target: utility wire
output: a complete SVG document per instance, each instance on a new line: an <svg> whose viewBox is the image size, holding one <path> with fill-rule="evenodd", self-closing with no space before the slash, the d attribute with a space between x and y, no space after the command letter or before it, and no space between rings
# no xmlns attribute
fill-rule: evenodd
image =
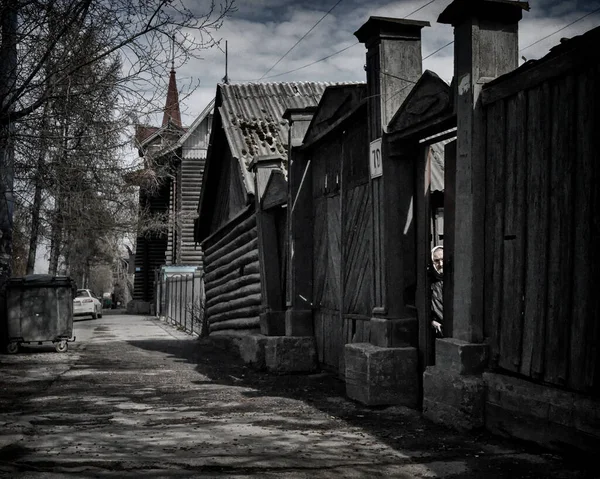
<svg viewBox="0 0 600 479"><path fill-rule="evenodd" d="M345 51L356 45L361 42L357 42L346 47L327 56L295 69L274 75L266 76L293 48L317 26L319 22L337 6L341 1L340 0L326 13L324 17L307 32L285 55L279 59L277 63L266 72L259 80L273 78L291 73L293 73L328 59ZM430 1L408 14L403 18L408 18L422 9L433 3L438 0L430 0Z"/></svg>
<svg viewBox="0 0 600 479"><path fill-rule="evenodd" d="M432 0L418 8L404 17L404 18L408 18L422 9L433 3L438 0Z"/></svg>
<svg viewBox="0 0 600 479"><path fill-rule="evenodd" d="M595 13L599 11L600 11L600 7L597 9L586 14L570 23L559 29L550 34L545 36L523 48L519 51L521 52L533 46L563 30L574 24Z"/></svg>
<svg viewBox="0 0 600 479"><path fill-rule="evenodd" d="M266 77L261 77L261 79L268 79L277 77L298 71L306 68L323 61L345 51L359 44L361 42L356 42L340 50L318 60L312 62L303 66L297 68L286 72L273 75Z"/></svg>
<svg viewBox="0 0 600 479"><path fill-rule="evenodd" d="M281 57L280 57L274 65L267 70L259 79L260 80L262 79L274 68L305 38L320 24L322 20L326 18L343 0L338 0L310 29Z"/></svg>

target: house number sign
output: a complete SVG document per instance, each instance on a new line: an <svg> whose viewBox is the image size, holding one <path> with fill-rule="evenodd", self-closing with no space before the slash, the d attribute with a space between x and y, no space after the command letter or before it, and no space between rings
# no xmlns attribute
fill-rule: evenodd
<svg viewBox="0 0 600 479"><path fill-rule="evenodd" d="M370 174L371 178L382 176L382 157L381 146L382 142L380 137L379 139L375 140L370 143Z"/></svg>

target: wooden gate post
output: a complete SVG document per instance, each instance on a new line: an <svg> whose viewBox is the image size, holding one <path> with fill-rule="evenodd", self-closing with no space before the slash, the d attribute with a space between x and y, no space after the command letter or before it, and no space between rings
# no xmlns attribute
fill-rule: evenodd
<svg viewBox="0 0 600 479"><path fill-rule="evenodd" d="M305 159L303 153L298 148L302 143L316 109L315 107L300 109L288 109L284 115L290 124L289 134L288 171L288 223L287 227L288 237L288 262L286 272L286 312L285 325L286 335L300 337L314 336L313 317L313 229L312 174L310 162Z"/></svg>
<svg viewBox="0 0 600 479"><path fill-rule="evenodd" d="M370 161L373 234L372 238L373 304L369 343L349 344L345 348L347 394L352 398L367 404L400 404L417 407L419 395L419 372L417 354L417 320L414 313L407 310L405 293L415 282L415 273L414 228L412 218L414 183L413 145L391 156L385 135L388 124L422 74L421 31L430 22L376 17L372 17L354 34L367 48L367 96L369 100L368 113L370 150L366 159Z"/></svg>
<svg viewBox="0 0 600 479"><path fill-rule="evenodd" d="M480 427L484 425L485 388L481 374L487 365L488 348L483 342L483 312L485 171L485 128L480 101L480 93L485 83L516 68L518 64L518 24L524 8L528 9L527 3L501 0L456 0L441 13L438 22L453 25L455 30L454 76L457 122L457 145L446 149L447 165L453 165L453 169L446 176L455 180L445 190L452 207L448 212L445 228L448 233L445 243L445 293L444 310L451 309L452 325L452 338L436 340L436 366L427 368L423 378L424 395L422 412L431 419L461 428Z"/></svg>
<svg viewBox="0 0 600 479"><path fill-rule="evenodd" d="M262 201L268 184L273 173L280 171L285 159L280 156L269 156L265 157L256 157L249 166L255 177L255 188L256 216L259 252L259 259L261 278L261 308L260 321L262 334L270 336L285 336L285 317L283 297L280 280L280 258L277 233L274 214L262 208Z"/></svg>

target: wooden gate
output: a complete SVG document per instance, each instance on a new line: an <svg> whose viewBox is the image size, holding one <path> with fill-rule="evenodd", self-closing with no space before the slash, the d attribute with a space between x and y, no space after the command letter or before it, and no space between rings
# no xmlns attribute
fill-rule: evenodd
<svg viewBox="0 0 600 479"><path fill-rule="evenodd" d="M313 175L313 198L314 218L313 241L313 289L314 327L319 361L323 364L338 369L340 347L337 343L342 341L341 301L341 276L340 272L341 256L341 236L340 173L337 143L331 142L318 151L318 156L314 160L312 169Z"/></svg>
<svg viewBox="0 0 600 479"><path fill-rule="evenodd" d="M577 51L560 54L558 50L554 57L491 84L483 91L484 113L487 127L485 241L485 334L490 340L492 365L499 369L575 390L587 392L600 390L600 304L596 284L600 271L600 191L599 170L600 93L597 86L600 82L599 56Z"/></svg>

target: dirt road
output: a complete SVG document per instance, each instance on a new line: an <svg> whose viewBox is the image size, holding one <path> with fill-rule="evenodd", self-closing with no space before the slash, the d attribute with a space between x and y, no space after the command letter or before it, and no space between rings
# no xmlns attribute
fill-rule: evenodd
<svg viewBox="0 0 600 479"><path fill-rule="evenodd" d="M302 376L272 376L248 368L209 341L199 341L155 319L124 315L105 315L102 319L75 321L76 340L67 354L57 354L51 346L32 346L15 355L0 355L0 477L188 477L213 477L360 478L383 477L406 478L436 477L509 478L555 477L559 478L596 477L583 463L484 435L462 435L428 423L416 412L401 408L366 409L344 398L344 383L325 373Z"/></svg>

